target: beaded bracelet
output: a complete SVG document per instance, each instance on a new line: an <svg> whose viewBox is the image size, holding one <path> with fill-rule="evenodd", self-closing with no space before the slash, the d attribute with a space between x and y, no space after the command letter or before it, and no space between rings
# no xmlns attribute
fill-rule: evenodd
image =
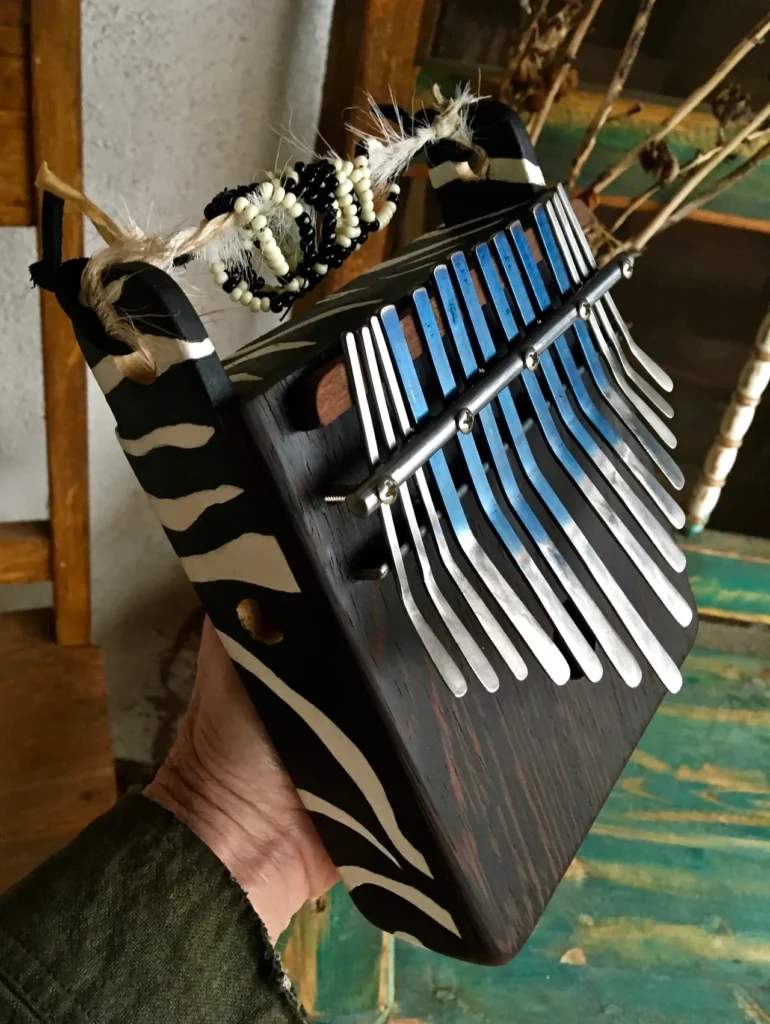
<svg viewBox="0 0 770 1024"><path fill-rule="evenodd" d="M337 268L375 232L388 227L397 208L401 186L390 182L387 198L379 210L375 211L366 143L359 142L353 161L337 158L321 158L307 164L300 161L294 164L293 172L282 176L268 174L265 181L222 191L204 209L207 221L223 214L234 214L243 237L243 245L236 259L217 258L209 264L215 281L235 301L255 312L280 312L286 310L301 296L313 288L330 269ZM276 280L274 284L266 283L266 272Z"/></svg>

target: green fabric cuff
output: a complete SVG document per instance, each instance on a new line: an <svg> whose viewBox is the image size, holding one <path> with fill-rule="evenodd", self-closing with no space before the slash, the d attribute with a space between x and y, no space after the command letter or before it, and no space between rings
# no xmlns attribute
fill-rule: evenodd
<svg viewBox="0 0 770 1024"><path fill-rule="evenodd" d="M4 1023L107 1024L293 1024L304 1020L262 924L226 868L202 841L166 810L143 796L130 796L93 823L70 844L0 898L0 1006L8 1009L0 1017Z"/></svg>

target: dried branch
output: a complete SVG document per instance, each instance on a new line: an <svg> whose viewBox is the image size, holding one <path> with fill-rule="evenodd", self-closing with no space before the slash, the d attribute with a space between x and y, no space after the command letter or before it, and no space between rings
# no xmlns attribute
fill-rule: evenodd
<svg viewBox="0 0 770 1024"><path fill-rule="evenodd" d="M606 170L584 191L583 198L589 202L594 196L603 191L622 174L631 167L643 149L652 142L660 141L700 104L745 56L765 39L770 31L770 14L766 14L761 20L738 44L713 73L706 82L697 89L663 122L645 139L627 153L615 164Z"/></svg>
<svg viewBox="0 0 770 1024"><path fill-rule="evenodd" d="M770 103L767 103L749 123L697 170L691 174L671 200L666 204L661 209L638 235L627 244L628 249L641 250L668 222L674 213L680 208L684 201L707 176L745 142L752 133L761 127L770 116Z"/></svg>
<svg viewBox="0 0 770 1024"><path fill-rule="evenodd" d="M554 77L544 103L533 119L528 128L533 144L537 143L548 116L569 74L572 70L579 50L603 0L589 0L588 4L582 19L577 26L565 52L562 64Z"/></svg>
<svg viewBox="0 0 770 1024"><path fill-rule="evenodd" d="M538 30L540 23L546 12L550 0L540 0L535 13L522 33L517 44L510 50L506 64L506 68L500 88L499 98L510 106L514 106L515 94L515 83L517 79L517 74L522 59L530 47Z"/></svg>
<svg viewBox="0 0 770 1024"><path fill-rule="evenodd" d="M681 206L669 219L665 226L670 227L686 218L694 211L706 205L725 191L733 187L736 183L749 175L766 159L770 156L770 142L768 142L752 156L746 160L737 168L723 177L688 203Z"/></svg>
<svg viewBox="0 0 770 1024"><path fill-rule="evenodd" d="M655 0L642 0L624 49L602 102L596 111L573 161L567 185L573 187L580 175L596 144L599 135L610 115L613 107L624 87L637 56L648 25Z"/></svg>
<svg viewBox="0 0 770 1024"><path fill-rule="evenodd" d="M612 225L610 231L614 235L629 218L655 196L655 194L672 181L664 182L657 180L643 192L629 202ZM686 176L714 156L722 148L724 142L708 150L698 153L689 161L681 165L678 177ZM770 130L763 129L752 133L745 142L749 144L757 142L761 147L764 140L770 138Z"/></svg>

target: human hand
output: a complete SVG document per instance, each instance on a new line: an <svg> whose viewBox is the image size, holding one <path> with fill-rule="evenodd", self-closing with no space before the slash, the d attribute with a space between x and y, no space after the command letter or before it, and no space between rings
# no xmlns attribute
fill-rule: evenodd
<svg viewBox="0 0 770 1024"><path fill-rule="evenodd" d="M334 884L338 876L233 667L208 618L204 625L194 692L172 750L145 795L172 812L212 849L243 889L274 942L288 924L293 914L308 900L319 897Z"/></svg>

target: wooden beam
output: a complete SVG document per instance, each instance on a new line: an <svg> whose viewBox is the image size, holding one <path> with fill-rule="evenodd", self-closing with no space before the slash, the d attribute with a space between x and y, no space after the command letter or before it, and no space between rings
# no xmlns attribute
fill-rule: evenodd
<svg viewBox="0 0 770 1024"><path fill-rule="evenodd" d="M24 0L0 0L0 150L2 154L3 172L0 176L0 227L30 225L34 223L34 212L29 137L29 92Z"/></svg>
<svg viewBox="0 0 770 1024"><path fill-rule="evenodd" d="M87 435L85 367L68 319L52 294L41 290L42 337L53 564L54 597L57 641L64 645L88 644L90 637ZM33 124L34 166L44 161L65 180L80 188L82 183L80 69L80 0L30 0L30 52ZM64 216L63 255L64 259L80 256L83 247L82 218L69 210Z"/></svg>
<svg viewBox="0 0 770 1024"><path fill-rule="evenodd" d="M51 579L51 549L49 524L44 521L32 521L28 522L6 523L0 524L0 584L22 584L47 581Z"/></svg>

